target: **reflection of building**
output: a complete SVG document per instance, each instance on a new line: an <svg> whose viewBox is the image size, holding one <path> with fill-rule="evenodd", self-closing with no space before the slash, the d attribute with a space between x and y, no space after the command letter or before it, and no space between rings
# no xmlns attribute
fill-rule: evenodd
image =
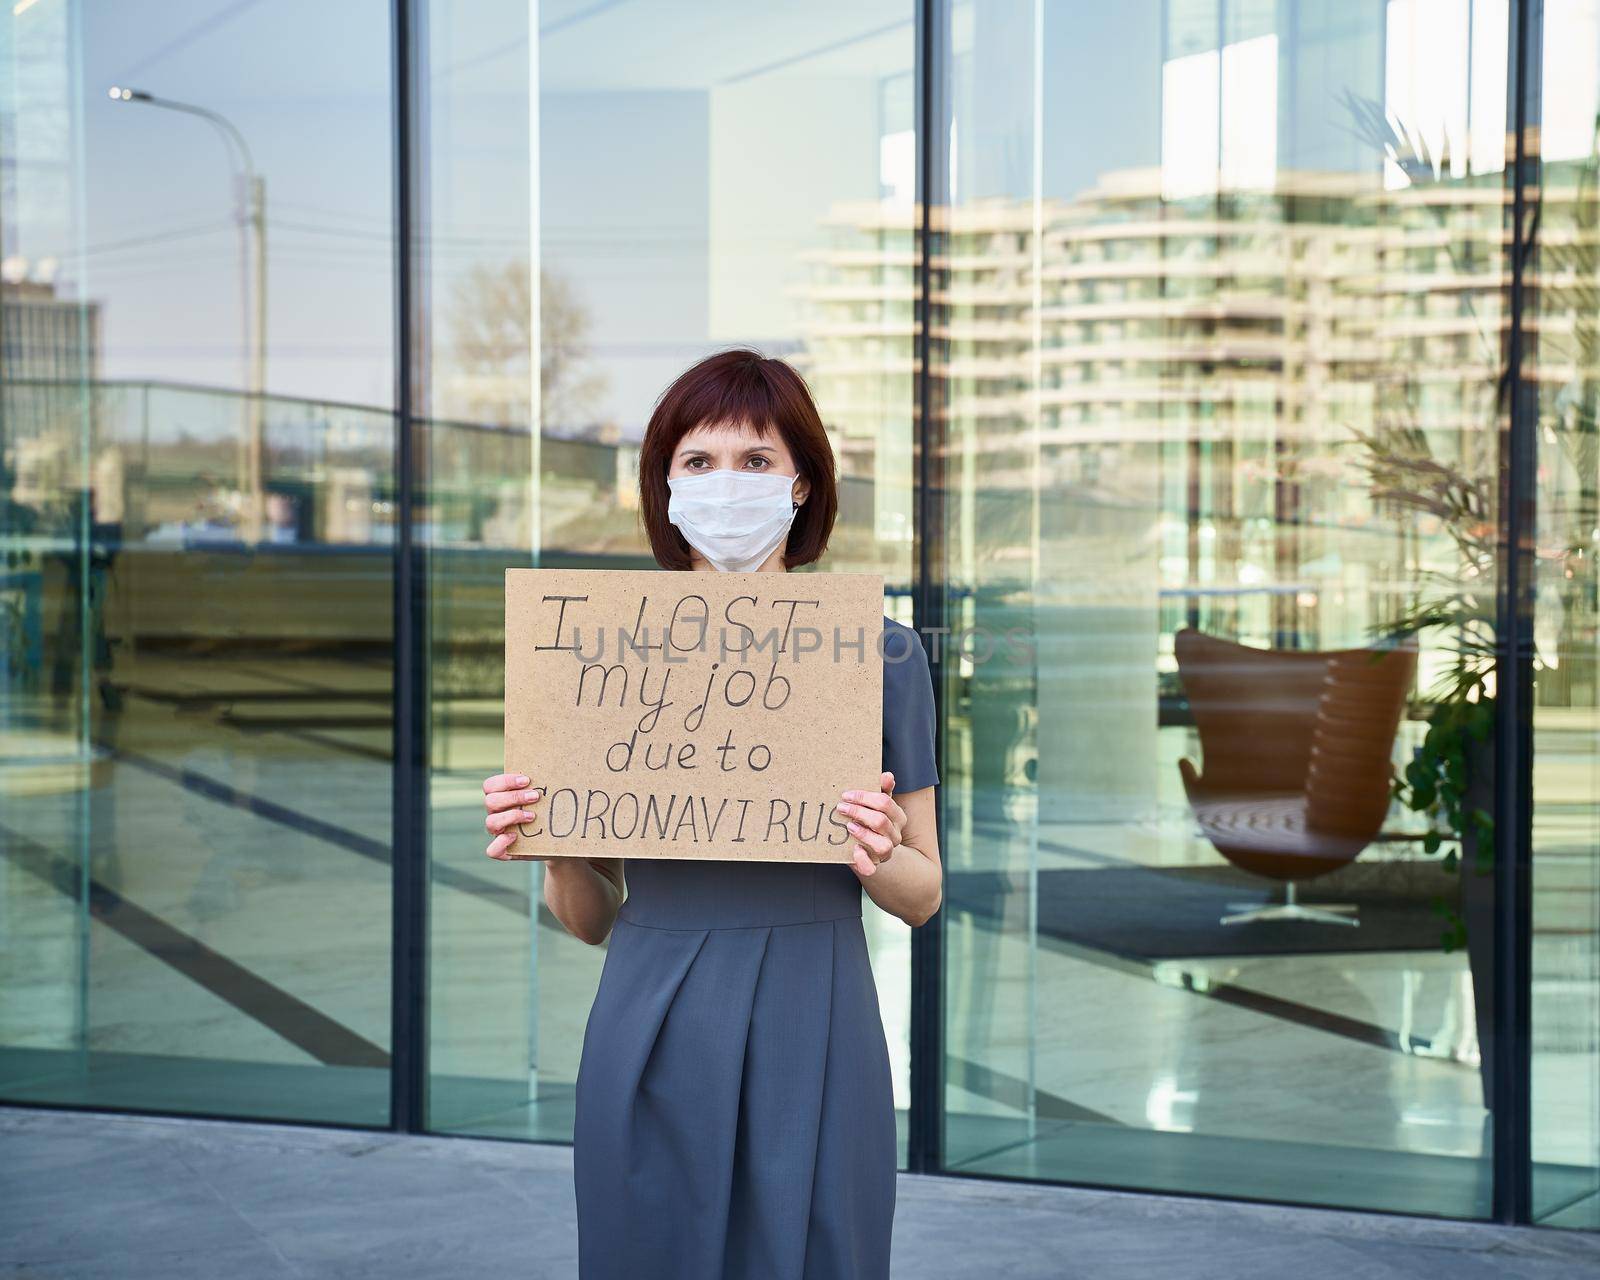
<svg viewBox="0 0 1600 1280"><path fill-rule="evenodd" d="M97 303L86 304L57 298L53 285L26 280L6 283L0 305L0 379L8 383L27 381L72 383L95 378L98 373L100 315Z"/></svg>
<svg viewBox="0 0 1600 1280"><path fill-rule="evenodd" d="M1017 479L1032 482L1036 445L1046 470L1069 480L1087 465L1081 447L1248 435L1276 419L1321 432L1373 411L1373 375L1386 369L1424 385L1481 385L1497 367L1501 187L1455 184L1419 192L1385 190L1375 175L1288 175L1270 200L1173 204L1162 199L1159 170L1114 172L1074 200L1044 202L1036 269L1033 206L998 200L952 209L946 286L937 300L949 310L950 363L935 372L947 382L951 420L979 425L985 454L1016 453ZM817 251L818 272L805 297L810 315L803 363L850 470L871 466L884 373L911 378L912 255L885 248ZM883 240L890 230L874 208L853 210L862 239ZM1463 426L1455 395L1427 397L1440 422Z"/></svg>
<svg viewBox="0 0 1600 1280"><path fill-rule="evenodd" d="M1136 511L1160 526L1163 587L1284 591L1247 629L1316 643L1368 620L1316 613L1320 587L1342 580L1361 609L1410 571L1365 486L1350 483L1352 431L1405 422L1436 434L1435 446L1476 474L1493 470L1492 391L1500 360L1502 175L1394 188L1382 173L1278 173L1273 193L1166 199L1161 168L1110 171L1072 200L971 202L950 209L947 253L934 265L949 361L938 368L947 408L946 482L1024 493L1043 491ZM830 226L836 247L814 253L803 364L837 442L844 475L870 477L907 450L893 445L894 418L878 400L912 372L913 296L909 212L868 205L837 208ZM892 495L879 493L880 537Z"/></svg>
<svg viewBox="0 0 1600 1280"><path fill-rule="evenodd" d="M838 454L841 479L841 544L856 529L867 536L860 547L845 549L845 560L857 555L869 564L874 543L908 543L912 526L912 497L904 461L911 453L914 355L913 348L916 256L911 209L898 203L863 202L837 205L824 225L830 243L801 255L811 274L799 291L801 349L784 357L805 375ZM863 495L871 510L851 509Z"/></svg>
<svg viewBox="0 0 1600 1280"><path fill-rule="evenodd" d="M100 316L98 304L61 300L51 284L28 280L7 281L0 293L0 411L0 442L15 473L14 498L23 503L41 502L71 487L69 470L81 454L84 425L82 419L83 389L98 373L100 346Z"/></svg>

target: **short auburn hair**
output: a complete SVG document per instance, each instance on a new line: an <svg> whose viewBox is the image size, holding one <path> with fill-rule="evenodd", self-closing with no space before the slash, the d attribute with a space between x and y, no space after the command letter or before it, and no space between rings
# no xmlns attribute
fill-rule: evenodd
<svg viewBox="0 0 1600 1280"><path fill-rule="evenodd" d="M668 475L674 454L685 435L697 427L748 424L762 438L776 430L794 459L799 476L807 482L810 492L796 514L785 547L785 565L789 568L815 562L824 553L837 516L838 502L834 452L806 382L791 365L748 348L732 348L704 358L679 375L658 399L647 426L639 455L640 514L656 561L665 569L690 570L690 546L668 518L669 498Z"/></svg>

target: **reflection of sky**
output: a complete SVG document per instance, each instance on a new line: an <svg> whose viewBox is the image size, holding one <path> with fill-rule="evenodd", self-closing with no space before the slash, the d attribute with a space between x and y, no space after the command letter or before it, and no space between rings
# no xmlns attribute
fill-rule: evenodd
<svg viewBox="0 0 1600 1280"><path fill-rule="evenodd" d="M831 201L879 197L881 136L911 122L883 120L884 80L909 75L912 51L911 0L875 5L835 0L751 14L746 5L718 0L690 5L542 3L542 266L570 283L590 316L588 360L611 380L598 414L637 428L663 384L709 346L748 340L782 351L798 340L796 286ZM277 393L387 404L391 389L391 125L388 6L380 0L183 0L133 0L84 10L84 258L76 257L65 211L32 217L25 257L62 256L70 279L103 305L105 376L238 386L243 379L238 235L226 148L206 122L105 96L115 82L220 111L242 130L268 183L270 282L268 387ZM497 268L527 257L529 224L528 2L462 0L429 5L431 270L429 284L442 321L451 281L477 263ZM57 97L68 73L65 57L53 60ZM37 133L44 113L36 108L25 123Z"/></svg>
<svg viewBox="0 0 1600 1280"><path fill-rule="evenodd" d="M731 0L698 0L680 4L541 5L541 241L544 269L569 281L592 315L592 354L610 382L598 416L615 419L629 436L640 433L658 393L689 363L715 346L749 342L780 356L800 345L802 315L794 291L808 279L807 255L831 238L820 223L836 202L877 202L885 159L882 139L910 128L911 96L899 82L910 78L914 51L913 9L909 0L837 0L757 7Z"/></svg>
<svg viewBox="0 0 1600 1280"><path fill-rule="evenodd" d="M228 2L137 0L87 6L84 17L84 201L87 294L102 301L106 376L241 385L240 244L229 155L219 134L204 121L169 111L109 101L105 89L117 83L216 110L235 123L266 179L269 216L269 389L385 405L391 399L389 7L380 0L235 0Z"/></svg>
<svg viewBox="0 0 1600 1280"><path fill-rule="evenodd" d="M528 13L539 15L542 267L569 284L590 317L586 365L609 379L596 413L637 432L662 386L698 353L744 340L783 354L800 341L804 253L828 241L820 222L836 202L878 200L905 148L884 143L910 126L911 0L825 0L753 10L735 0L659 5L636 0L435 0L429 11L431 296L442 309L452 281L473 265L501 266L526 257L530 226ZM29 169L14 193L24 221L6 228L7 253L62 259L64 275L102 303L106 376L240 385L239 245L226 149L204 121L106 98L113 82L213 108L239 125L268 181L271 263L269 388L285 394L387 404L392 394L390 5L382 0L137 0L83 4L81 236L71 229L70 149L59 147L70 65L59 44L68 0L42 0L9 19L22 115L8 142ZM1043 195L1068 198L1111 170L1158 166L1192 188L1204 168L1259 188L1285 169L1375 170L1374 146L1353 132L1343 94L1385 101L1435 148L1447 141L1486 169L1498 140L1506 0L1387 0L1386 5L1307 0L1292 6L1189 0L1044 5L1041 100L1035 104L1035 8L1024 0L956 4L954 100L960 131L959 198L1031 195L1035 119L1040 122ZM1593 0L1551 0L1547 7L1546 137L1580 154L1587 148L1600 62Z"/></svg>

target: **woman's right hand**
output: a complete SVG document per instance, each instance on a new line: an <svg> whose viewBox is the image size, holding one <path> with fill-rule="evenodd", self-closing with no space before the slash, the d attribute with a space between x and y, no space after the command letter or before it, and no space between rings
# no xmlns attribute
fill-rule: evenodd
<svg viewBox="0 0 1600 1280"><path fill-rule="evenodd" d="M550 860L549 856L506 852L516 839L516 833L511 829L519 823L532 820L535 816L531 809L542 797L541 789L528 789L529 780L525 775L497 774L486 778L483 785L487 815L485 825L493 837L486 849L486 855L499 861L520 860Z"/></svg>

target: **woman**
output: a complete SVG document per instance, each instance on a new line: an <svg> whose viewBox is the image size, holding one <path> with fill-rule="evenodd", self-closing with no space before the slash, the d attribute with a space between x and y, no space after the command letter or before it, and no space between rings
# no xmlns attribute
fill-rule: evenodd
<svg viewBox="0 0 1600 1280"><path fill-rule="evenodd" d="M934 714L928 662L914 631L884 618L883 773L838 801L854 837L852 864L547 857L544 900L569 931L590 944L611 939L584 1036L576 1087L574 1169L583 1280L719 1280L874 1280L888 1275L898 1147L889 1061L861 917L863 888L876 905L916 927L941 905L941 870L935 832ZM639 463L641 514L658 564L670 570L782 572L822 556L838 510L832 450L805 382L788 364L737 348L712 355L682 374L660 399L648 424ZM531 819L541 797L525 777L501 774L485 779L489 857L506 860L512 825Z"/></svg>

